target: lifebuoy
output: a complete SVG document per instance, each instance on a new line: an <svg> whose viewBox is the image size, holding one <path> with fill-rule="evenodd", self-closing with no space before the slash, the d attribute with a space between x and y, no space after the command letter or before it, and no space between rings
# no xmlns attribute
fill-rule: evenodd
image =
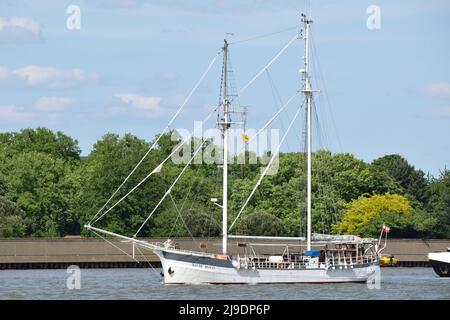
<svg viewBox="0 0 450 320"><path fill-rule="evenodd" d="M285 265L284 267L284 263L277 263L277 268L280 269L284 269Z"/></svg>

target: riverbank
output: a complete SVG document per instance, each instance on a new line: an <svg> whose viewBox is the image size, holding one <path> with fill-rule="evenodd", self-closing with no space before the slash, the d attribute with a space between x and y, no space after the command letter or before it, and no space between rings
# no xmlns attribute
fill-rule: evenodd
<svg viewBox="0 0 450 320"><path fill-rule="evenodd" d="M0 239L0 269L56 269L65 268L70 265L77 265L82 268L135 268L160 267L159 259L150 251L136 249L134 259L132 255L132 246L129 242L125 242L115 239L109 239L105 240L97 238L68 237L64 238L11 238ZM428 252L443 251L450 247L450 239L390 239L382 255L392 255L399 260L398 265L406 267L429 267L427 256ZM171 240L178 244L180 248L188 250L203 250L220 254L221 244L221 239L215 238L177 238ZM258 246L259 253L272 254L281 254L284 248L279 246L269 246ZM230 240L230 254L243 253L244 248L238 247L238 241ZM166 238L142 238L150 242L164 242ZM292 245L299 242L291 241Z"/></svg>

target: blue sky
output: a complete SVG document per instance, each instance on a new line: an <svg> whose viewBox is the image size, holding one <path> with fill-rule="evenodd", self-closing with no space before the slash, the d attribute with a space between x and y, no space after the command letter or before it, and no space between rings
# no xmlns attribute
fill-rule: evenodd
<svg viewBox="0 0 450 320"><path fill-rule="evenodd" d="M258 0L236 1L214 0L147 1L141 0L41 1L3 0L0 4L0 131L10 131L28 127L44 126L65 132L78 140L84 154L88 154L94 143L106 132L133 133L148 140L161 130L184 99L221 46L226 33L234 33L231 42L288 29L278 34L229 46L238 90L243 87L296 33L299 25L299 13L305 8L305 1L281 0ZM314 47L321 72L314 68L313 81L319 91L316 106L322 129L323 145L335 152L349 152L369 162L384 154L399 153L418 168L435 175L446 166L450 166L450 3L446 1L355 0L351 1L312 1ZM218 60L174 127L192 129L194 120L201 120L218 101L221 65ZM299 69L302 63L303 43L297 40L268 71L283 101L287 100L300 85ZM240 104L249 106L249 127L258 128L277 110L267 75L266 74L240 96ZM72 3L81 8L81 30L68 30L66 9ZM378 5L381 10L381 30L369 30L366 25L368 5ZM298 132L289 137L285 152L298 150ZM287 127L289 114L273 126Z"/></svg>

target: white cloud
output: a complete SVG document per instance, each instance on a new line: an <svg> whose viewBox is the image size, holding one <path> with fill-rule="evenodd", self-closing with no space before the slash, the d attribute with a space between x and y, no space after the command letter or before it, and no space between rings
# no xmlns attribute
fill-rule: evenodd
<svg viewBox="0 0 450 320"><path fill-rule="evenodd" d="M38 99L35 104L35 108L40 111L47 112L56 112L65 110L73 104L73 99L67 97L51 96L43 96Z"/></svg>
<svg viewBox="0 0 450 320"><path fill-rule="evenodd" d="M0 105L0 123L26 123L32 121L37 121L49 124L56 124L62 117L66 116L64 111L74 103L73 98L54 96L43 96L36 101L33 106L27 107L29 111L27 109L13 105Z"/></svg>
<svg viewBox="0 0 450 320"><path fill-rule="evenodd" d="M13 105L6 105L4 106L0 106L0 122L6 123L13 122L24 122L28 121L32 119L33 115L31 112L24 111L23 109Z"/></svg>
<svg viewBox="0 0 450 320"><path fill-rule="evenodd" d="M0 42L15 42L13 43L41 41L41 31L39 23L31 17L26 17L14 16L9 18L5 17L0 17Z"/></svg>
<svg viewBox="0 0 450 320"><path fill-rule="evenodd" d="M423 88L424 93L425 93L431 96L440 97L450 97L450 83L444 82L438 82L440 83L435 83L428 85Z"/></svg>
<svg viewBox="0 0 450 320"><path fill-rule="evenodd" d="M0 83L4 82L9 83L16 83L30 87L37 87L39 86L51 89L62 89L75 86L76 85L87 84L95 82L98 78L98 76L95 72L91 72L80 69L63 69L51 67L47 67L32 65L27 66L11 70L5 67L0 67Z"/></svg>
<svg viewBox="0 0 450 320"><path fill-rule="evenodd" d="M164 114L164 108L162 105L162 98L158 96L147 96L149 97L128 93L120 93L113 96L118 99L127 106L131 107L131 111L149 117L158 117Z"/></svg>

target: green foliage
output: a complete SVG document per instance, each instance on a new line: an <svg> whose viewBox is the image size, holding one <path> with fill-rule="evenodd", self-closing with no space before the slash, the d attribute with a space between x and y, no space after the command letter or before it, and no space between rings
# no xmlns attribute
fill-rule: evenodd
<svg viewBox="0 0 450 320"><path fill-rule="evenodd" d="M239 234L247 235L260 236L280 236L284 235L284 227L281 219L276 217L272 214L264 212L255 211L242 218L242 221L240 221L238 229L237 229Z"/></svg>
<svg viewBox="0 0 450 320"><path fill-rule="evenodd" d="M174 237L218 237L221 233L221 214L216 210L211 215L211 211L207 209L201 204L197 203L189 204L189 208L184 209L183 207L179 208L180 214L173 205L169 205L159 214L155 218L154 226L152 229L152 236L159 237L165 237L169 236Z"/></svg>
<svg viewBox="0 0 450 320"><path fill-rule="evenodd" d="M374 194L373 196L364 195L348 204L346 213L343 217L341 222L334 226L334 230L339 233L357 234L361 233L367 236L377 236L383 224L388 225L392 231L391 236L398 237L414 237L428 235L437 222L435 219L421 210L414 211L406 197L400 195L387 193L383 195Z"/></svg>
<svg viewBox="0 0 450 320"><path fill-rule="evenodd" d="M30 222L25 216L25 212L18 207L14 202L10 201L5 198L0 196L0 237L21 237L26 235Z"/></svg>
<svg viewBox="0 0 450 320"><path fill-rule="evenodd" d="M439 237L445 237L450 238L450 170L444 170L439 178L432 180L430 184L430 198L429 203L427 209L438 222L435 228L433 229L435 234Z"/></svg>
<svg viewBox="0 0 450 320"><path fill-rule="evenodd" d="M31 235L36 236L63 236L66 232L67 212L68 206L65 189L64 180L67 173L72 167L66 164L62 159L53 158L47 154L31 151L31 152L16 154L7 161L5 161L0 169L7 185L4 196L14 202L22 209L26 212L27 217L31 222Z"/></svg>
<svg viewBox="0 0 450 320"><path fill-rule="evenodd" d="M412 196L421 203L426 203L428 199L428 183L424 173L420 170L415 170L414 166L410 165L406 160L399 155L389 155L376 159L371 165L379 172L385 172L391 176L403 189L408 194Z"/></svg>
<svg viewBox="0 0 450 320"><path fill-rule="evenodd" d="M75 197L74 206L71 211L79 217L80 225L88 223L126 178L150 147L148 143L128 133L122 138L115 134L108 134L95 144L92 151L71 179L78 185ZM98 225L114 232L119 232L131 235L137 230L153 207L162 195L164 187L160 177L150 177L144 184L113 209L114 214L107 214L100 220ZM126 191L130 190L139 183L141 179L156 167L159 159L154 159L160 155L156 154L152 157L147 158L116 195L105 209L107 209L125 195ZM148 232L147 228L143 233Z"/></svg>
<svg viewBox="0 0 450 320"><path fill-rule="evenodd" d="M374 221L378 221L380 216L386 217L386 213L393 213L397 215L410 214L412 210L409 201L405 197L395 194L392 195L388 193L384 195L379 195L375 194L371 196L364 195L355 200L354 200L347 205L347 210L341 222L334 226L335 231L339 233L354 234L361 233L372 236L377 235L374 230L379 230L381 226L373 226Z"/></svg>
<svg viewBox="0 0 450 320"><path fill-rule="evenodd" d="M19 132L0 133L0 153L6 153L10 156L20 153L33 151L47 154L66 160L79 160L81 151L76 140L73 139L59 131L55 133L48 129L44 128L38 128L36 129L24 129Z"/></svg>
<svg viewBox="0 0 450 320"><path fill-rule="evenodd" d="M82 227L93 218L153 144L132 135L105 134L95 145L87 158L81 158L77 141L60 132L53 132L44 128L38 128L0 134L0 207L5 208L1 214L0 236L61 236L73 234L91 235ZM323 233L351 233L362 232L368 235L377 235L383 223L392 226L392 236L413 237L450 237L450 173L447 169L437 178L427 178L421 170L415 170L403 157L392 155L382 157L369 164L349 154L335 154L325 151L318 151L313 154L313 197L312 201L313 231ZM221 209L210 202L213 197L222 202L221 169L215 164L194 164L189 167L157 210L153 210L185 165L168 160L159 172L154 174L94 225L114 232L133 235L152 211L155 211L138 236L221 236ZM297 236L305 234L306 196L306 158L304 153L290 153L279 154L277 173L265 177L231 232L258 235L276 235ZM259 161L251 165L232 164L229 168L229 220L233 221L259 178L265 166ZM109 209L171 153L180 140L176 132L169 132L161 137L157 145L103 210ZM192 151L199 145L197 140L188 147ZM256 154L245 153L247 160ZM213 143L207 140L203 148Z"/></svg>

